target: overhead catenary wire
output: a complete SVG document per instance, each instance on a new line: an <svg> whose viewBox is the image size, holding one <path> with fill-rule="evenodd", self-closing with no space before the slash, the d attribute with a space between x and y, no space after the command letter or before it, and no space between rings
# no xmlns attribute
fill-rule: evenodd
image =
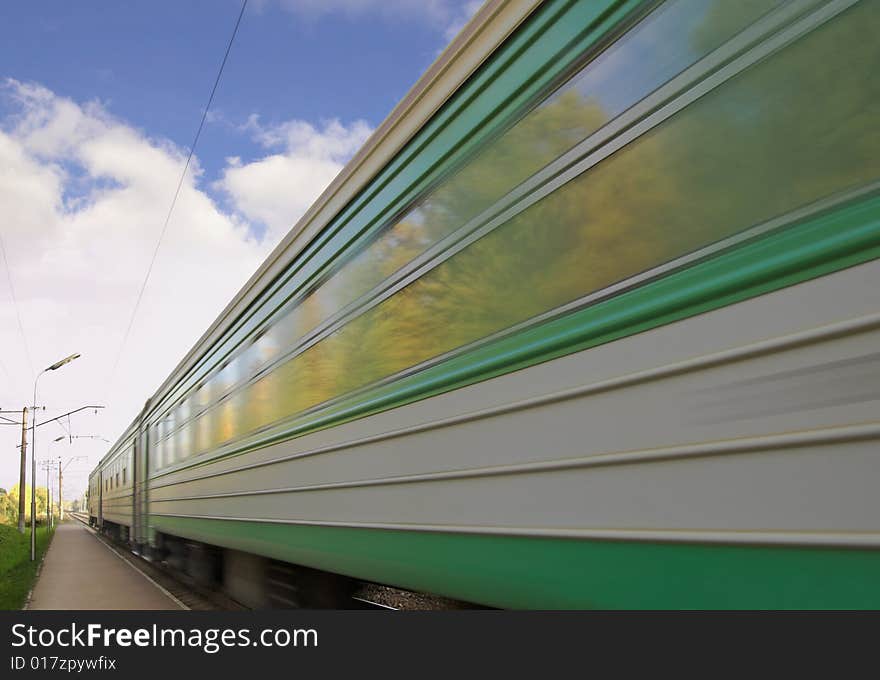
<svg viewBox="0 0 880 680"><path fill-rule="evenodd" d="M21 318L20 311L9 265L4 242L0 233L0 253L2 256L6 273L11 296L17 319L18 326L21 336L25 351L25 355L31 372L31 377L35 377L35 372ZM7 368L0 358L0 365L12 383L12 378Z"/></svg>
<svg viewBox="0 0 880 680"><path fill-rule="evenodd" d="M68 426L65 426L62 420L56 420L55 422L59 425L68 437L72 437L72 434L69 428L69 424L68 422Z"/></svg>
<svg viewBox="0 0 880 680"><path fill-rule="evenodd" d="M190 148L170 205L149 263L147 271L139 291L125 332L113 365L107 385L108 391L112 391L117 371L146 288L148 284L154 265L181 190L199 139L225 67L228 58L249 0L243 0L241 8L228 43L209 97Z"/></svg>

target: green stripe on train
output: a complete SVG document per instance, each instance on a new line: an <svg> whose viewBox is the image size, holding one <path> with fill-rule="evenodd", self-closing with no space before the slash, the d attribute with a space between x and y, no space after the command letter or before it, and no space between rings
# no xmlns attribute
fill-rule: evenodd
<svg viewBox="0 0 880 680"><path fill-rule="evenodd" d="M228 448L223 454L167 469L153 479L194 467L212 464L218 460L377 413L563 356L720 308L880 257L880 196L874 196L747 242L699 263L602 302L485 345L397 381L361 392L295 419L268 432Z"/></svg>
<svg viewBox="0 0 880 680"><path fill-rule="evenodd" d="M150 516L156 529L194 539L388 584L506 608L589 609L880 609L880 550L773 546L746 546L541 538L291 525L271 523Z"/></svg>

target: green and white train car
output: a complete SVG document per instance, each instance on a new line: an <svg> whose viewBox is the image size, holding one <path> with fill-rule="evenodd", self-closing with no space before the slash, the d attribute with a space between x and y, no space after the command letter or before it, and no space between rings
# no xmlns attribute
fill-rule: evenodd
<svg viewBox="0 0 880 680"><path fill-rule="evenodd" d="M135 482L134 473L134 450L137 433L137 423L133 423L102 459L96 469L90 474L86 506L90 517L90 524L104 529L118 539L126 541L130 540L134 509L133 503Z"/></svg>
<svg viewBox="0 0 880 680"><path fill-rule="evenodd" d="M495 1L489 0L262 266L150 401L114 452L134 443L131 541L166 548L182 539L213 554L230 590L264 558L490 606L521 608L880 608L880 155L880 0Z"/></svg>

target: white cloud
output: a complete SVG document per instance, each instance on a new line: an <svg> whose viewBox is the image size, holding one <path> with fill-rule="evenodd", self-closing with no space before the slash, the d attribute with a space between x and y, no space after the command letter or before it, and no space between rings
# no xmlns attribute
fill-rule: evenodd
<svg viewBox="0 0 880 680"><path fill-rule="evenodd" d="M469 0L461 5L453 14L444 31L444 36L447 41L451 41L462 29L465 25L483 4L483 0Z"/></svg>
<svg viewBox="0 0 880 680"><path fill-rule="evenodd" d="M112 386L108 384L123 335L186 158L185 151L166 140L156 139L112 116L100 102L77 103L43 87L10 79L0 86L0 96L12 112L0 121L0 225L30 354L37 370L74 351L83 358L41 379L38 401L47 405L46 417L89 403L108 403L107 411L98 416L82 415L71 422L75 434L98 434L114 441L151 395L274 246L306 210L371 134L370 125L360 120L345 124L333 118L317 126L297 120L266 126L254 114L241 129L265 149L266 155L253 161L230 155L220 178L210 185L228 199L229 210L222 209L200 185L202 173L196 157L190 166ZM30 401L33 382L5 271L0 276L0 408L18 408ZM52 455L85 453L92 458L80 466L86 473L107 449L102 441L82 439L72 447L55 443ZM15 456L1 456L0 486L10 486L18 479ZM47 457L49 442L63 432L59 425L40 429L38 457ZM13 452L18 438L16 427L0 427L0 449ZM268 228L261 239L254 236L257 221Z"/></svg>
<svg viewBox="0 0 880 680"><path fill-rule="evenodd" d="M7 80L0 93L14 111L0 126L0 208L4 217L0 224L29 349L37 370L70 353L81 352L84 358L41 378L39 400L56 413L110 398L108 411L100 416L81 416L71 422L76 432L115 438L260 263L274 242L255 240L246 222L221 210L198 183L200 171L196 161L185 181L111 391L107 383L134 303L185 160L184 151L167 141L154 139L110 115L99 102L83 104L58 96L43 87ZM8 377L0 370L0 408L17 408L31 400L32 380L5 272L0 277L0 350ZM107 446L100 441L81 440L73 447L62 450L63 441L51 453L89 453L92 457L88 470ZM17 480L15 455L0 456L0 486L9 486ZM47 443L62 432L54 425L40 430L38 458L47 456ZM18 435L14 427L1 427L1 450L13 452ZM331 134L325 162L337 163ZM256 199L243 214L266 212Z"/></svg>
<svg viewBox="0 0 880 680"><path fill-rule="evenodd" d="M366 15L377 15L388 21L417 21L426 23L442 33L446 41L451 40L482 4L482 0L279 0L283 8L305 19L314 20L328 14L341 14L355 20Z"/></svg>
<svg viewBox="0 0 880 680"><path fill-rule="evenodd" d="M450 0L280 0L281 6L288 11L311 17L339 13L352 17L378 13L386 17L399 17L438 20L446 19L450 11L450 6L456 4Z"/></svg>
<svg viewBox="0 0 880 680"><path fill-rule="evenodd" d="M365 121L358 120L347 126L335 119L324 122L319 129L307 122L295 120L272 126L263 126L257 116L251 116L244 128L267 150L278 149L279 151L244 165L239 157L229 157L221 179L214 186L226 193L237 211L247 219L259 222L267 226L269 239L275 241L288 231L341 170L345 163L364 143L373 130Z"/></svg>

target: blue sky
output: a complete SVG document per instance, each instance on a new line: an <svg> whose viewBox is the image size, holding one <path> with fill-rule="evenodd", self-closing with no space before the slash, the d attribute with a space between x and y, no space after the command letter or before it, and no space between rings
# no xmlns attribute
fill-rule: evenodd
<svg viewBox="0 0 880 680"><path fill-rule="evenodd" d="M253 113L267 126L295 118L316 123L333 117L345 123L361 118L375 128L447 43L447 30L463 17L468 2L422 3L387 3L390 9L381 10L382 3L327 2L323 11L312 2L251 1L245 14L197 152L208 177L216 177L228 155L251 160L263 151L241 127ZM56 94L81 102L97 100L111 113L154 137L164 137L185 148L190 143L241 4L239 0L203 0L112 3L53 1L4 4L0 32L0 76L42 85Z"/></svg>
<svg viewBox="0 0 880 680"><path fill-rule="evenodd" d="M83 358L42 377L38 397L49 417L91 402L108 406L97 415L83 414L70 422L71 434L117 438L151 395L281 239L431 63L479 4L476 0L250 0L213 105L141 301L135 305L192 140L241 5L239 0L133 0L126 2L35 0L0 4L0 214L0 242L8 267L0 259L0 407L19 408L29 402L38 370L75 351ZM69 469L70 484L84 487L88 471L107 449L99 439L49 443L66 430L53 424L38 441L37 456L86 455L90 461ZM15 455L0 456L0 487L10 488L17 478ZM0 451L13 452L18 439L15 426L0 428Z"/></svg>

